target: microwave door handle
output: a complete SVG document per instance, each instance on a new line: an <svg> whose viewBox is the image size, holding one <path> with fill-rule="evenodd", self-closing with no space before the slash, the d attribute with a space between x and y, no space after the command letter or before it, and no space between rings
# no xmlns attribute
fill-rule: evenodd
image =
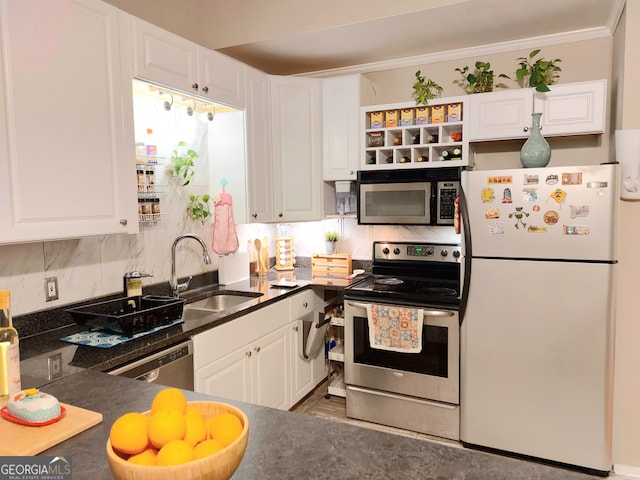
<svg viewBox="0 0 640 480"><path fill-rule="evenodd" d="M445 317L452 316L456 313L452 311L440 310L424 310L424 315L428 316L441 317ZM361 303L357 302L347 301L348 305L357 308L366 309L366 304Z"/></svg>

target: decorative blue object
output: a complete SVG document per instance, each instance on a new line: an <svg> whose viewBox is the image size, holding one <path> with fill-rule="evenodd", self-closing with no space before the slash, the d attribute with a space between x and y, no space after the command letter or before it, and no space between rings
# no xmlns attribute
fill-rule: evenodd
<svg viewBox="0 0 640 480"><path fill-rule="evenodd" d="M520 158L522 165L526 168L545 167L549 163L551 155L551 150L549 145L545 138L542 135L540 129L540 121L541 113L532 113L532 121L531 134L521 149L520 154Z"/></svg>

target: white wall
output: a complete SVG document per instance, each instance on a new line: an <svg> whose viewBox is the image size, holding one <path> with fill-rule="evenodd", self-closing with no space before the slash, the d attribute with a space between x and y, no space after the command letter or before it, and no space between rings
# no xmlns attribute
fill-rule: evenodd
<svg viewBox="0 0 640 480"><path fill-rule="evenodd" d="M638 252L640 233L640 201L620 201L620 223L618 243L619 258L618 277L615 377L614 404L614 461L616 473L631 474L640 478L640 376L637 369L640 364L640 349L637 344L640 337L640 322L638 318L638 282L637 277L640 270L640 256ZM618 81L613 104L616 115L613 129L640 129L640 91L638 87L638 78L640 74L640 59L637 54L637 47L640 43L640 2L633 0L627 2L625 14L616 33L614 73Z"/></svg>

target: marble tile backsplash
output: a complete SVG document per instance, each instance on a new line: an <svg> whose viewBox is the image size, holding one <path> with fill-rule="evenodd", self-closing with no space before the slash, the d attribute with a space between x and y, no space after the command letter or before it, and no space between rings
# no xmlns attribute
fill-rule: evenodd
<svg viewBox="0 0 640 480"><path fill-rule="evenodd" d="M143 225L139 234L133 235L116 235L0 246L0 289L11 289L13 315L19 315L62 306L122 291L122 277L125 272L136 270L152 273L153 277L144 280L143 286L169 281L171 263L170 258L171 246L176 236L185 233L196 233L210 246L212 242L212 229L210 220L204 226L187 218L182 211L184 207L177 203L169 217L176 219L156 224ZM371 260L372 241L376 240L401 241L459 242L459 237L448 227L359 226L354 218L346 218L287 224L289 236L293 237L295 257L310 257L315 253L325 253L324 232L332 229L341 233L336 247L335 253L351 253L354 260ZM186 240L179 244L176 257L176 270L179 277L218 270L218 256L212 255L212 265L203 265L200 246L194 241ZM245 224L236 227L241 251L246 251L249 239L268 237L270 257L275 255L275 241L278 231L275 224ZM59 299L51 302L45 302L45 277L58 277Z"/></svg>

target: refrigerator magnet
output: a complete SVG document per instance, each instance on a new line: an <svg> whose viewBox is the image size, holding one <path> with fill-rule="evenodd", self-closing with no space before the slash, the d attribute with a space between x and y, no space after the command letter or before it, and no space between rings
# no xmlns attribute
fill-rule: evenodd
<svg viewBox="0 0 640 480"><path fill-rule="evenodd" d="M557 184L559 180L558 175L554 174L550 174L546 177L545 182L548 185L553 185Z"/></svg>
<svg viewBox="0 0 640 480"><path fill-rule="evenodd" d="M525 174L524 177L524 184L527 185L535 185L539 184L539 179L538 175L530 174Z"/></svg>
<svg viewBox="0 0 640 480"><path fill-rule="evenodd" d="M491 208L493 209L486 209L485 212L485 218L488 219L496 219L500 218L500 210L496 208Z"/></svg>
<svg viewBox="0 0 640 480"><path fill-rule="evenodd" d="M588 235L589 233L589 226L585 225L563 225L563 233L566 235Z"/></svg>
<svg viewBox="0 0 640 480"><path fill-rule="evenodd" d="M483 203L492 203L495 199L495 192L493 188L483 188L481 192L481 198Z"/></svg>
<svg viewBox="0 0 640 480"><path fill-rule="evenodd" d="M505 232L504 226L504 222L490 222L489 225L489 235L493 237L503 237Z"/></svg>
<svg viewBox="0 0 640 480"><path fill-rule="evenodd" d="M512 197L511 190L510 188L506 188L503 190L503 194L502 198L501 203L506 204L511 204L512 202Z"/></svg>
<svg viewBox="0 0 640 480"><path fill-rule="evenodd" d="M559 219L559 215L556 211L551 210L547 211L543 214L543 221L548 225L556 225Z"/></svg>
<svg viewBox="0 0 640 480"><path fill-rule="evenodd" d="M564 190L560 189L557 189L548 197L554 200L559 204L562 204L566 198L567 194Z"/></svg>
<svg viewBox="0 0 640 480"><path fill-rule="evenodd" d="M570 173L562 173L562 184L565 185L578 185L582 184L582 172L572 172Z"/></svg>
<svg viewBox="0 0 640 480"><path fill-rule="evenodd" d="M573 218L582 217L588 217L589 215L589 207L588 205L584 205L578 206L571 205L570 208L570 218L575 219Z"/></svg>
<svg viewBox="0 0 640 480"><path fill-rule="evenodd" d="M529 226L527 231L530 233L547 233L547 227L543 226Z"/></svg>
<svg viewBox="0 0 640 480"><path fill-rule="evenodd" d="M524 222L524 219L530 215L530 214L522 209L525 207L516 207L514 212L511 213L507 216L510 218L514 218L516 219L516 223L514 225L516 229L519 229L521 224L524 228L528 225Z"/></svg>
<svg viewBox="0 0 640 480"><path fill-rule="evenodd" d="M513 183L511 175L499 175L497 176L489 176L487 179L487 183L491 185L494 184L509 184Z"/></svg>
<svg viewBox="0 0 640 480"><path fill-rule="evenodd" d="M522 201L525 202L537 202L538 200L538 194L537 189L533 188L526 188L524 189L523 190Z"/></svg>

